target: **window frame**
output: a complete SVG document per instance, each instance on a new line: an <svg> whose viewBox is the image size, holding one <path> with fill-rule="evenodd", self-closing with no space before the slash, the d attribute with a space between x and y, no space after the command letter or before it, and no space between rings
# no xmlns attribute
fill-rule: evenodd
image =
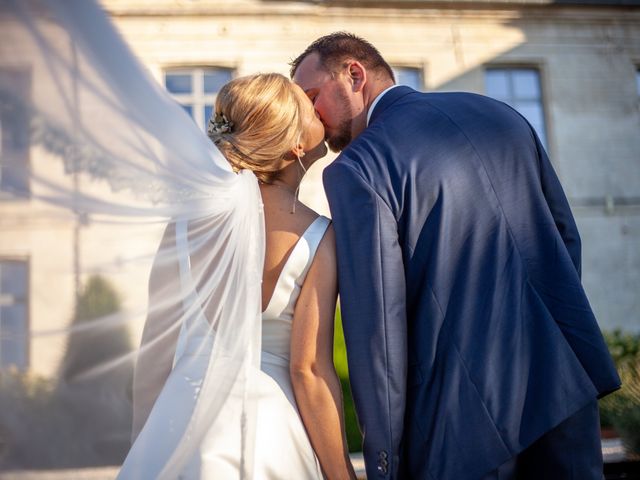
<svg viewBox="0 0 640 480"><path fill-rule="evenodd" d="M0 264L11 262L24 264L26 270L25 281L26 283L25 296L23 300L25 307L24 332L26 333L23 346L24 350L24 356L25 360L23 365L10 364L6 365L2 362L2 355L0 351L0 370L11 368L16 368L21 371L29 370L31 363L31 343L29 334L31 330L31 259L26 256L0 256ZM4 296L0 290L0 309L3 302L2 297Z"/></svg>
<svg viewBox="0 0 640 480"><path fill-rule="evenodd" d="M21 158L20 161L24 166L25 180L25 190L22 192L13 192L7 189L2 188L2 167L3 144L2 119L0 116L0 203L11 202L26 202L30 201L32 195L30 179L31 166L31 142L29 138L23 151L18 152ZM30 97L32 88L31 89L33 74L31 66L9 64L0 66L0 75L4 72L21 76L18 88L21 89L21 94L25 97ZM29 126L27 116L25 128L28 130Z"/></svg>
<svg viewBox="0 0 640 480"><path fill-rule="evenodd" d="M550 157L553 157L552 153L554 141L551 117L550 112L550 105L548 101L550 97L550 92L546 62L542 59L534 59L521 62L490 63L484 64L482 68L483 77L483 94L488 96L486 76L489 70L532 70L537 71L540 91L540 102L542 109L542 117L544 124L544 137L547 141L542 143Z"/></svg>
<svg viewBox="0 0 640 480"><path fill-rule="evenodd" d="M418 72L420 81L420 86L416 89L422 92L426 91L426 64L407 63L397 62L388 63L393 70L397 86L398 85L406 85L397 82L397 69L412 70ZM415 88L411 85L408 85L412 88Z"/></svg>
<svg viewBox="0 0 640 480"><path fill-rule="evenodd" d="M177 65L166 65L162 67L162 84L172 98L176 100L181 106L185 104L191 105L192 111L190 116L198 126L206 132L208 118L204 118L206 105L215 105L215 101L218 92L213 94L204 92L204 74L208 71L223 70L229 72L230 76L229 80L236 78L237 74L237 67L222 64L208 65L201 65L179 64ZM167 88L167 74L185 74L190 75L192 82L192 91L189 93L176 93L170 92Z"/></svg>

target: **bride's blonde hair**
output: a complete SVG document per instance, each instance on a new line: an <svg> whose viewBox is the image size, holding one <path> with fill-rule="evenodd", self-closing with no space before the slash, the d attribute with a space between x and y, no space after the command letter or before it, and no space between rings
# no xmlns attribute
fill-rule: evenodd
<svg viewBox="0 0 640 480"><path fill-rule="evenodd" d="M281 74L267 73L237 78L224 85L217 96L214 113L210 120L208 134L232 166L235 171L246 169L252 170L261 182L270 183L277 178L279 172L283 167L283 160L299 142L303 132L306 116L304 111L314 108L301 91L297 89L291 80Z"/></svg>

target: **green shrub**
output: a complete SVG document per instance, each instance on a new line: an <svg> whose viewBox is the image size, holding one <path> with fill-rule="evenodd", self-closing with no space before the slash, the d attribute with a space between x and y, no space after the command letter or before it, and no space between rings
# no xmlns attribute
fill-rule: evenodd
<svg viewBox="0 0 640 480"><path fill-rule="evenodd" d="M622 388L600 400L601 426L606 427L611 427L619 434L629 451L640 455L640 335L627 333L618 330L605 333L605 338L621 378L622 382Z"/></svg>
<svg viewBox="0 0 640 480"><path fill-rule="evenodd" d="M610 352L615 362L618 367L626 363L637 361L640 357L640 334L633 334L624 332L619 329L617 329L611 332L604 332L605 339Z"/></svg>
<svg viewBox="0 0 640 480"><path fill-rule="evenodd" d="M362 436L359 429L353 400L350 388L346 349L340 311L339 307L336 311L335 322L334 345L334 363L341 382L343 397L345 422L345 426L348 444L350 452L358 452L362 451Z"/></svg>
<svg viewBox="0 0 640 480"><path fill-rule="evenodd" d="M25 372L21 372L12 367L8 369L0 370L0 468L13 468L28 465L36 468L47 462L59 440L53 434L59 430L64 435L56 415L52 415L50 407L53 401L54 383L42 377Z"/></svg>

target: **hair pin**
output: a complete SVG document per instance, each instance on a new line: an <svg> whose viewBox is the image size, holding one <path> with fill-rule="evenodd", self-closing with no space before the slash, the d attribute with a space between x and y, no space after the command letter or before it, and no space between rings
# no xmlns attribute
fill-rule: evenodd
<svg viewBox="0 0 640 480"><path fill-rule="evenodd" d="M209 119L207 131L210 134L219 134L230 133L234 124L230 121L227 118L222 112L216 112L214 116Z"/></svg>

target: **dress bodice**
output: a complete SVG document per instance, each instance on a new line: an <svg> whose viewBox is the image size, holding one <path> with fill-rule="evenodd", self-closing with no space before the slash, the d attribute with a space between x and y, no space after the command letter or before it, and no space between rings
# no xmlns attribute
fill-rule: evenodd
<svg viewBox="0 0 640 480"><path fill-rule="evenodd" d="M292 322L295 306L308 271L313 261L317 249L330 223L329 219L320 215L306 230L295 245L280 274L270 300L262 315L262 351L274 355L288 363L290 355L290 342Z"/></svg>

